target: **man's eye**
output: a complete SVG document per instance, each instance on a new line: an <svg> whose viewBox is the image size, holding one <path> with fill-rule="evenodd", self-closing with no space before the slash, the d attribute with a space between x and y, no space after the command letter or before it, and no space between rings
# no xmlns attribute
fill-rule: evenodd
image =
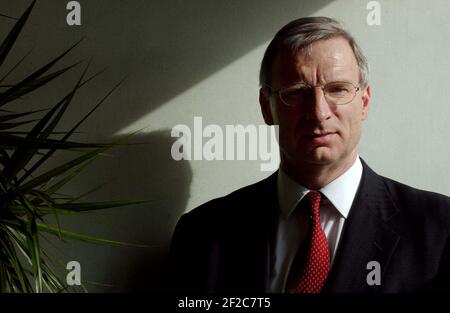
<svg viewBox="0 0 450 313"><path fill-rule="evenodd" d="M344 87L340 86L334 86L332 87L331 87L327 90L330 92L344 92L348 90Z"/></svg>
<svg viewBox="0 0 450 313"><path fill-rule="evenodd" d="M306 87L302 88L296 88L289 91L288 93L294 95L305 95L309 93L310 92L310 88Z"/></svg>

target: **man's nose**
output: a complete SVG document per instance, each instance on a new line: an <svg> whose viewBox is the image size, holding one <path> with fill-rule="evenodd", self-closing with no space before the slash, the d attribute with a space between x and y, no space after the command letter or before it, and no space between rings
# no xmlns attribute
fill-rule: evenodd
<svg viewBox="0 0 450 313"><path fill-rule="evenodd" d="M308 113L309 113L308 118L312 120L320 121L320 122L328 119L331 117L332 113L330 106L325 97L325 95L323 91L320 87L315 87L312 95L311 104L311 108Z"/></svg>

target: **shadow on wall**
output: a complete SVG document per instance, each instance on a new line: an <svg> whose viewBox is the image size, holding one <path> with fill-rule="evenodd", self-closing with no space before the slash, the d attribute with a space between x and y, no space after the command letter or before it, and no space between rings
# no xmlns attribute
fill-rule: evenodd
<svg viewBox="0 0 450 313"><path fill-rule="evenodd" d="M82 280L113 286L104 286L87 283L86 287L91 292L121 292L157 290L161 283L160 270L167 252L173 230L179 217L184 212L189 195L189 188L192 178L191 168L188 163L183 161L177 162L171 158L170 151L174 138L170 137L170 130L134 137L123 145L112 150L88 167L85 172L67 187L66 193L79 194L105 182L109 182L85 200L90 201L140 199L149 200L148 203L87 213L87 215L80 215L61 218L63 227L83 233L120 241L149 245L149 248L141 248L94 244L70 241L68 245L57 244L64 253L64 259L79 261L82 269Z"/></svg>
<svg viewBox="0 0 450 313"><path fill-rule="evenodd" d="M163 104L169 100L262 44L273 36L275 31L289 20L310 14L330 2L330 0L309 1L295 0L271 1L272 0L226 1L193 0L195 1L157 1L146 1L141 7L135 22L127 25L125 32L137 36L127 36L127 47L133 50L133 61L127 51L122 52L127 55L132 69L140 69L133 73L134 84L140 85L140 90L146 90L146 93L135 93L132 97L132 103L136 104L130 114L117 124L124 127ZM152 102L149 106L146 96L152 94Z"/></svg>

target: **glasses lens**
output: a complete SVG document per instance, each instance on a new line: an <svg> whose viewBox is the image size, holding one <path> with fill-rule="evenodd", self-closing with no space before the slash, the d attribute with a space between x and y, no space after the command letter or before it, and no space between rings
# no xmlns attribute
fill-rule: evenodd
<svg viewBox="0 0 450 313"><path fill-rule="evenodd" d="M334 83L331 83L324 86L324 92L328 100L336 104L345 104L353 100L355 93L355 88L352 84L343 82L338 82Z"/></svg>
<svg viewBox="0 0 450 313"><path fill-rule="evenodd" d="M282 101L286 104L291 106L295 106L299 104L308 100L311 96L312 92L311 88L305 86L305 87L301 86L303 87L294 87L285 89L280 91L280 97Z"/></svg>

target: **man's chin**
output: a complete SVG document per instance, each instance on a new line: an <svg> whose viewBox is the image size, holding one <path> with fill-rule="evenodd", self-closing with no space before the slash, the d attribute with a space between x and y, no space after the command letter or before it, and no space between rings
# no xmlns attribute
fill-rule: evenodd
<svg viewBox="0 0 450 313"><path fill-rule="evenodd" d="M321 146L317 147L306 149L308 148L299 149L290 153L284 154L284 158L282 152L282 159L285 158L288 163L301 165L299 164L308 165L320 165L325 166L333 164L338 163L342 156L337 150L332 148L328 146Z"/></svg>
<svg viewBox="0 0 450 313"><path fill-rule="evenodd" d="M335 153L328 147L316 147L308 153L305 157L305 161L312 164L320 164L325 165L330 164L337 161L336 153Z"/></svg>

